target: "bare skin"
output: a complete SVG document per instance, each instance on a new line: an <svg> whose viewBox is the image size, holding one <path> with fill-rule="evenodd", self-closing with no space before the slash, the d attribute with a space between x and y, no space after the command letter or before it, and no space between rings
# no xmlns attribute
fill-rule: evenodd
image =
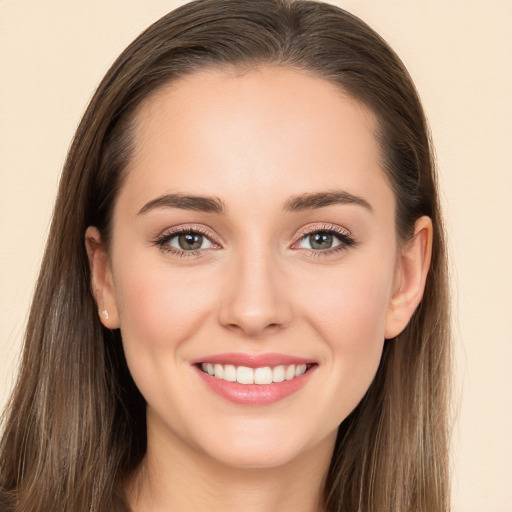
<svg viewBox="0 0 512 512"><path fill-rule="evenodd" d="M331 436L322 443L323 459L319 457L318 449L307 453L282 466L267 468L237 468L220 464L216 461L199 456L194 451L182 446L176 449L176 445L158 442L159 433L151 433L154 446L166 446L170 448L169 452L156 454L149 450L144 466L127 486L130 494L131 505L134 512L156 512L169 510L184 512L215 510L258 512L265 510L271 512L286 511L309 512L323 512L322 493L324 480L333 449L333 440Z"/></svg>
<svg viewBox="0 0 512 512"><path fill-rule="evenodd" d="M413 240L404 245L395 235L395 200L382 167L374 117L364 106L323 80L287 68L261 68L242 75L208 71L193 74L158 92L144 104L136 119L135 152L114 209L112 244L108 253L96 228L87 229L86 239L98 307L110 313L100 318L107 328L120 327L127 361L136 384L147 401L148 449L144 462L127 486L134 512L173 510L179 512L221 510L318 512L338 427L360 401L376 373L386 338L392 338L404 329L421 298L430 261L432 226L428 217L417 220ZM202 361L221 362L227 352L234 358L267 357L282 359L300 358L308 363L300 384L290 395L259 400L259 388L243 403L232 397L236 385L217 375L208 375ZM212 391L211 381L222 391Z"/></svg>

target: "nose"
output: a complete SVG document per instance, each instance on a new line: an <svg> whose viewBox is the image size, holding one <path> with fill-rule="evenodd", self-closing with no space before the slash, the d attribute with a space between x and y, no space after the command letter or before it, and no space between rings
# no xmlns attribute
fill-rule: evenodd
<svg viewBox="0 0 512 512"><path fill-rule="evenodd" d="M226 328L232 331L238 332L246 336L255 338L279 331L288 326L292 318L291 292L286 285L285 275L270 255L260 254L236 258L231 263L231 267L222 293L218 312L219 322Z"/></svg>

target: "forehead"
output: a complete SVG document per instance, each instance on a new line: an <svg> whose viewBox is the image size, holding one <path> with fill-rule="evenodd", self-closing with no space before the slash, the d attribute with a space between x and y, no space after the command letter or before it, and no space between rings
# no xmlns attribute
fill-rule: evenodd
<svg viewBox="0 0 512 512"><path fill-rule="evenodd" d="M235 199L264 197L268 200L281 194L295 195L306 192L339 188L348 189L355 194L372 194L373 189L388 185L381 165L380 148L376 138L377 124L373 114L363 105L332 83L293 69L274 67L263 67L242 73L209 70L193 73L159 90L143 103L135 119L134 155L128 166L124 194L131 192L146 201L163 193L191 192Z"/></svg>

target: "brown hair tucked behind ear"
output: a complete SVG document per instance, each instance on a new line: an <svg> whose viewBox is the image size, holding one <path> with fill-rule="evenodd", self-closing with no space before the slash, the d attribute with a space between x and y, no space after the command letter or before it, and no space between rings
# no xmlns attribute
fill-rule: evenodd
<svg viewBox="0 0 512 512"><path fill-rule="evenodd" d="M415 89L403 65L386 43L362 21L333 5L301 0L198 0L173 11L146 30L117 59L98 88L78 128L63 171L50 234L30 314L18 382L5 414L0 451L0 509L20 512L51 511L70 512L128 510L123 495L123 481L142 460L146 450L145 403L128 373L118 332L105 330L99 322L97 308L90 290L90 278L83 236L88 225L96 226L108 242L111 213L131 150L131 121L142 102L162 86L204 67L247 69L257 65L285 66L304 70L333 83L365 103L377 115L383 157L397 203L397 231L404 242L411 235L415 219L428 214L434 225L433 257L423 300L403 334L387 341L379 371L366 396L340 428L325 491L325 507L330 512L440 512L448 510L447 397L450 358L447 283L443 228L439 211L435 170L425 118Z"/></svg>

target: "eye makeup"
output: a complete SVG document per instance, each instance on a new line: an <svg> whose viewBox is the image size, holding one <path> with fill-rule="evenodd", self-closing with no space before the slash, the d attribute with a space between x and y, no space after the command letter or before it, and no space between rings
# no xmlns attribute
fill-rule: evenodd
<svg viewBox="0 0 512 512"><path fill-rule="evenodd" d="M162 252L172 254L181 257L200 257L205 250L220 249L221 247L220 243L216 241L211 231L206 229L202 226L196 225L191 226L183 226L174 228L163 233L154 240L153 245L157 246Z"/></svg>
<svg viewBox="0 0 512 512"><path fill-rule="evenodd" d="M167 230L156 238L151 244L159 248L162 252L181 257L198 257L204 255L205 251L221 249L222 246L218 237L210 230L200 225L180 226ZM301 229L294 238L297 239L289 247L293 250L302 250L315 257L332 255L355 246L358 242L348 230L335 224L314 224Z"/></svg>
<svg viewBox="0 0 512 512"><path fill-rule="evenodd" d="M357 241L351 233L346 229L340 226L333 224L326 224L318 225L316 224L305 227L298 232L299 240L290 247L295 250L302 249L307 251L316 257L332 255L341 251L346 250L357 245ZM310 247L304 247L301 243L309 243ZM323 244L329 246L324 248L319 247Z"/></svg>

